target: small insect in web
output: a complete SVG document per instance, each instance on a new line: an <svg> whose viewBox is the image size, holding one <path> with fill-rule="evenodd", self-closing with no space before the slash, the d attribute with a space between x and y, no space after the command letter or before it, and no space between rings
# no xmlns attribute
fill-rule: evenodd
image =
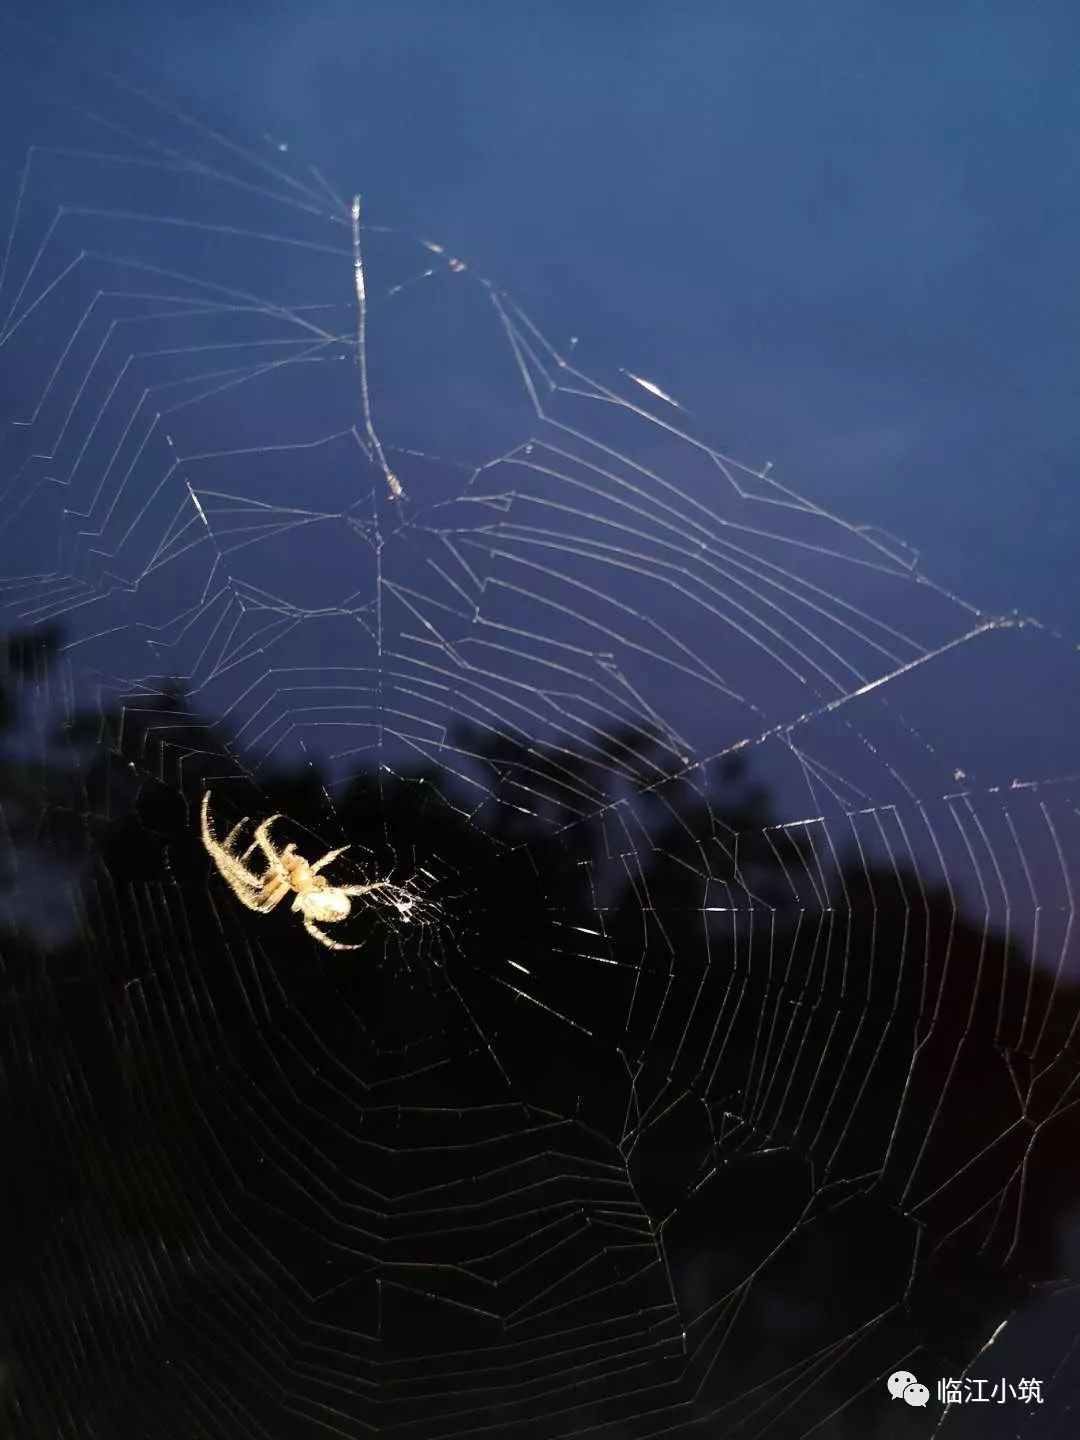
<svg viewBox="0 0 1080 1440"><path fill-rule="evenodd" d="M389 881L349 885L334 885L320 872L346 851L348 846L329 851L312 864L296 852L293 842L279 850L270 838L270 826L283 816L274 814L256 826L253 842L239 855L239 835L249 818L243 817L221 841L214 836L210 823L210 790L205 791L201 811L201 841L236 898L247 908L261 914L269 913L291 894L295 896L291 910L301 915L307 932L329 949L344 950L363 948L358 944L339 943L321 931L317 924L337 923L349 917L352 897L383 889L400 890ZM267 867L260 872L253 871L246 862L258 850ZM412 900L400 899L396 905L402 917L407 919Z"/></svg>

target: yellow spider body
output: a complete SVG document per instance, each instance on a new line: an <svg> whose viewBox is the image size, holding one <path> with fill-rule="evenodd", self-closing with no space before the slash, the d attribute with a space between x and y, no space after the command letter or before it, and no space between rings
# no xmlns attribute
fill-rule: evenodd
<svg viewBox="0 0 1080 1440"><path fill-rule="evenodd" d="M219 873L242 905L258 913L268 913L290 894L294 896L292 911L301 915L306 931L325 946L337 950L358 949L359 945L335 941L321 931L316 924L337 923L347 918L351 911L351 897L391 886L387 881L355 885L335 886L320 872L349 847L329 851L313 864L297 853L293 843L279 851L270 838L270 827L281 815L271 816L256 827L253 842L242 854L238 854L238 837L249 817L242 818L223 840L218 840L211 830L209 814L210 792L206 791L203 798L201 817L202 840ZM248 867L247 861L257 850L265 860L267 867L258 874Z"/></svg>

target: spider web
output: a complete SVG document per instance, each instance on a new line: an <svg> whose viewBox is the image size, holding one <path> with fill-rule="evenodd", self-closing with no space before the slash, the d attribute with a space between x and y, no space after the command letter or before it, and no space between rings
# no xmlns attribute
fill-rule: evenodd
<svg viewBox="0 0 1080 1440"><path fill-rule="evenodd" d="M926 575L903 542L826 512L803 490L723 454L646 374L594 375L577 341L549 334L506 293L435 242L399 232L274 143L250 145L10 30L20 121L1 287L3 607L10 693L20 706L4 760L7 888L1 1085L11 1167L4 1261L3 1401L12 1434L61 1436L898 1435L966 1424L957 1407L895 1413L883 1385L889 1373L1041 1375L1048 1403L1002 1414L1037 1435L1068 1434L1075 1399L1078 1010L1072 872L1077 851L1076 648L1030 619L984 615ZM334 883L390 878L412 897L411 913L374 894L334 931L360 952L323 951L284 907L264 918L240 908L200 847L197 812L209 786L218 830L270 814L308 860L347 843Z"/></svg>

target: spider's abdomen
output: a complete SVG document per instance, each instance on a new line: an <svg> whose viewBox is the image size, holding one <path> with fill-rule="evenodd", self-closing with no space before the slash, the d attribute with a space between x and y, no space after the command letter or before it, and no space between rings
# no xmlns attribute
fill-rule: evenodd
<svg viewBox="0 0 1080 1440"><path fill-rule="evenodd" d="M332 922L345 919L350 914L350 902L349 897L330 887L323 889L313 889L301 895L299 901L301 909L308 918L317 922Z"/></svg>

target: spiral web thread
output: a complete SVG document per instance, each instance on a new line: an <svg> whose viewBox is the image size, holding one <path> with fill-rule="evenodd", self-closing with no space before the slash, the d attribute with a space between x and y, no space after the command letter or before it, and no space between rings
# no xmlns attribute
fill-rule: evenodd
<svg viewBox="0 0 1080 1440"><path fill-rule="evenodd" d="M58 659L22 669L21 804L10 811L2 1087L25 1183L22 1207L57 1207L29 1252L9 1256L4 1398L15 1433L68 1435L661 1435L699 1420L735 1435L876 1433L889 1370L985 1371L1040 1301L1061 1345L1041 1363L1058 1403L1024 1417L1033 1434L1066 1434L1076 1307L1065 1207L1045 1209L1042 1185L1076 1132L1076 647L1028 619L984 615L928 578L902 542L829 514L793 486L716 451L661 385L634 372L597 380L503 293L437 244L367 224L368 211L274 146L249 148L102 73L75 66L72 87L28 85L0 297L5 628L61 635ZM198 845L198 805L208 784L226 823L270 813L273 776L290 767L318 781L317 823L280 822L308 859L350 842L338 884L386 873L415 900L411 918L373 896L341 934L370 947L358 958L327 958L294 920L242 913ZM932 1333L933 1274L948 1261L988 1294L959 1355ZM146 879L110 863L109 834L122 825L162 861ZM846 1309L827 1303L836 1266L867 1277ZM1043 1272L1027 1261L1032 1215L1050 1249ZM360 839L342 797L361 787L369 826ZM526 924L502 897L525 892L544 924ZM58 750L47 730L82 715Z"/></svg>

